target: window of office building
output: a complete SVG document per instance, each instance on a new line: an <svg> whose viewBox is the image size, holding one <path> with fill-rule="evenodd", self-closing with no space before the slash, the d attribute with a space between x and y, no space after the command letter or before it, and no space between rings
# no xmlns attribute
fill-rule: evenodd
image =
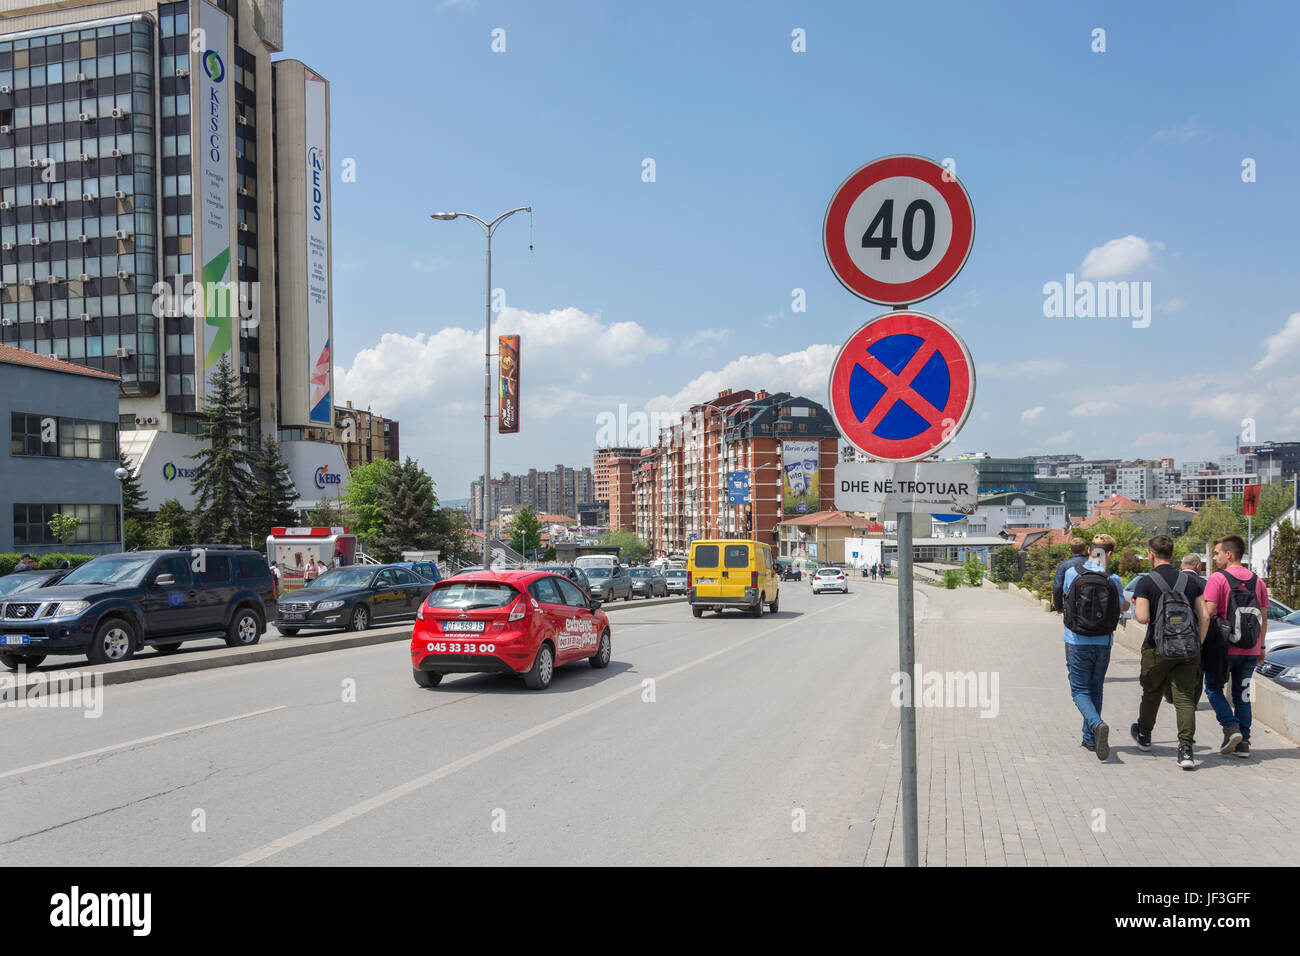
<svg viewBox="0 0 1300 956"><path fill-rule="evenodd" d="M82 519L68 545L115 542L119 540L118 505L72 504L44 504L14 503L13 508L13 538L15 547L56 545L60 543L49 528L49 522L57 513Z"/></svg>
<svg viewBox="0 0 1300 956"><path fill-rule="evenodd" d="M144 20L59 27L0 43L0 84L12 87L12 94L0 97L0 123L11 128L0 139L0 277L8 288L0 296L0 342L121 375L124 395L156 393L159 380L157 333L149 292L156 274L152 36L150 23Z"/></svg>
<svg viewBox="0 0 1300 956"><path fill-rule="evenodd" d="M105 460L117 460L117 427L114 423L16 412L11 414L11 454L18 455Z"/></svg>

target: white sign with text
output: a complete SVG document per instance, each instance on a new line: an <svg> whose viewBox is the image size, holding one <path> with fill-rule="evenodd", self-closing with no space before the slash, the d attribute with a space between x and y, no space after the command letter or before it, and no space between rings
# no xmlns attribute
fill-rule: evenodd
<svg viewBox="0 0 1300 956"><path fill-rule="evenodd" d="M835 507L845 511L892 515L902 512L972 514L977 504L978 474L975 464L955 462L858 463L840 462L835 467Z"/></svg>

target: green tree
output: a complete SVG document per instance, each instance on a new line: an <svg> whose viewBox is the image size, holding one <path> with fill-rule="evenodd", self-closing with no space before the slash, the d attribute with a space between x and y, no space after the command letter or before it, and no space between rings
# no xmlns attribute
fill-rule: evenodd
<svg viewBox="0 0 1300 956"><path fill-rule="evenodd" d="M1120 553L1118 561L1118 573L1122 579L1127 581L1132 575L1150 570L1145 559L1139 555L1136 548L1129 546Z"/></svg>
<svg viewBox="0 0 1300 956"><path fill-rule="evenodd" d="M254 451L251 466L255 483L246 508L246 534L254 539L254 545L259 547L272 528L295 525L297 521L297 513L294 507L298 494L279 443L274 437L266 436L258 441Z"/></svg>
<svg viewBox="0 0 1300 956"><path fill-rule="evenodd" d="M374 555L381 560L388 561L397 559L403 550L428 550L432 548L436 526L434 515L438 505L432 478L412 459L408 456L403 463L392 468L387 474L379 511L382 529L372 544Z"/></svg>
<svg viewBox="0 0 1300 956"><path fill-rule="evenodd" d="M176 498L165 500L150 524L148 531L148 537L155 546L170 547L194 542L190 516Z"/></svg>
<svg viewBox="0 0 1300 956"><path fill-rule="evenodd" d="M1282 522L1277 527L1270 553L1268 587L1271 595L1283 603L1295 608L1300 604L1300 534L1291 522Z"/></svg>
<svg viewBox="0 0 1300 956"><path fill-rule="evenodd" d="M343 526L344 520L344 514L340 498L333 501L326 498L321 498L316 507L309 511L307 521L308 525L314 527L332 527Z"/></svg>
<svg viewBox="0 0 1300 956"><path fill-rule="evenodd" d="M1201 508L1190 524L1186 533L1178 539L1183 554L1194 552L1203 553L1208 550L1212 542L1225 535L1234 534L1245 535L1245 524L1239 514L1233 512L1229 505L1217 499L1209 499Z"/></svg>
<svg viewBox="0 0 1300 956"><path fill-rule="evenodd" d="M510 545L516 551L526 556L534 549L540 547L541 535L541 524L532 508L524 507L511 520L507 529Z"/></svg>
<svg viewBox="0 0 1300 956"><path fill-rule="evenodd" d="M1063 543L1029 549L1026 571L1019 582L1020 586L1034 592L1042 599L1050 599L1052 595L1052 588L1057 566L1069 556L1069 547Z"/></svg>
<svg viewBox="0 0 1300 956"><path fill-rule="evenodd" d="M1018 579L1019 571L1019 551L1014 545L1003 545L994 551L991 558L991 576L993 581L1000 583L1012 582Z"/></svg>
<svg viewBox="0 0 1300 956"><path fill-rule="evenodd" d="M649 553L649 547L632 532L624 530L611 530L602 535L600 539L600 544L608 546L618 546L621 551L621 561L630 564L643 560Z"/></svg>
<svg viewBox="0 0 1300 956"><path fill-rule="evenodd" d="M56 512L47 523L52 534L59 540L61 549L65 549L68 541L75 535L76 530L81 523L81 518Z"/></svg>
<svg viewBox="0 0 1300 956"><path fill-rule="evenodd" d="M944 572L943 579L943 584L946 589L956 589L960 587L962 576L962 572L957 569L949 569Z"/></svg>
<svg viewBox="0 0 1300 956"><path fill-rule="evenodd" d="M343 491L343 500L347 524L360 542L367 545L382 533L383 526L380 514L380 506L389 473L398 465L387 459L378 459L352 469Z"/></svg>
<svg viewBox="0 0 1300 956"><path fill-rule="evenodd" d="M432 549L438 550L443 561L452 564L459 564L466 560L472 547L468 517L462 510L447 508L439 508L434 512Z"/></svg>
<svg viewBox="0 0 1300 956"><path fill-rule="evenodd" d="M128 471L128 476L121 481L121 489L123 509L123 518L127 521L134 519L143 524L149 520L149 513L146 507L146 496L140 486L138 477L134 474L133 466L126 457L124 453L119 452L119 465Z"/></svg>
<svg viewBox="0 0 1300 956"><path fill-rule="evenodd" d="M126 518L123 530L125 539L124 549L130 551L149 546L151 542L148 527L144 522L136 518Z"/></svg>
<svg viewBox="0 0 1300 956"><path fill-rule="evenodd" d="M973 587L981 586L984 578L984 565L973 555L968 555L962 566L962 570L969 585Z"/></svg>
<svg viewBox="0 0 1300 956"><path fill-rule="evenodd" d="M191 481L196 501L194 531L199 540L205 543L240 543L247 518L247 505L253 493L252 456L246 445L248 415L238 378L227 357L223 356L216 367L206 391L204 408L199 415L203 448L190 458L195 461L195 475Z"/></svg>

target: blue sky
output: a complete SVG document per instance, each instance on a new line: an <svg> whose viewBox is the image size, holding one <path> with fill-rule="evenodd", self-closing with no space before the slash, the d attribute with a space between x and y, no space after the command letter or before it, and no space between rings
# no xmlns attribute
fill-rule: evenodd
<svg viewBox="0 0 1300 956"><path fill-rule="evenodd" d="M1300 299L1294 284L1300 131L1294 106L1299 16L1290 4L1251 6L1247 12L1206 4L804 4L385 2L364 18L343 0L290 0L285 9L285 50L331 79L336 396L400 419L403 449L431 471L443 498L462 498L481 467L483 239L476 225L430 221L430 212L461 209L488 218L516 205L534 205L534 236L525 213L503 224L494 241L494 284L507 294L493 333L523 331L522 434L493 440L493 472L589 462L600 411L680 408L723 387L789 389L823 401L830 358L853 329L884 310L845 292L826 265L819 230L832 190L859 165L892 152L951 158L974 203L977 226L971 260L950 287L917 307L949 320L970 345L979 380L974 414L950 448L1012 455L1077 451L1086 456L1209 458L1226 452L1244 417L1255 418L1260 439L1300 439L1295 362L1300 342ZM1045 318L1043 285L1083 271L1091 252L1109 265L1095 276L1149 282L1156 308L1146 329L1123 319ZM792 289L806 289L807 312L791 313ZM356 182L339 180L343 160L356 160ZM793 29L805 30L807 52L791 51ZM1092 52L1094 27L1106 30L1106 52ZM1256 160L1256 182L1241 181L1244 158ZM492 52L493 29L504 29L506 52ZM642 182L643 159L655 160L655 182Z"/></svg>

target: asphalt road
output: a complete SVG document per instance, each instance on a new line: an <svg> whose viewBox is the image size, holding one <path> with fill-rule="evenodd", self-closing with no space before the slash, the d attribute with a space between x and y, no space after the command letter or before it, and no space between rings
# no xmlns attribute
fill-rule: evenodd
<svg viewBox="0 0 1300 956"><path fill-rule="evenodd" d="M0 798L8 811L0 824L0 865L823 864L835 862L863 785L897 664L895 586L852 580L852 594L811 596L806 581L783 586L780 613L755 620L734 612L694 620L684 603L626 610L612 617L613 663L601 672L583 663L560 669L547 692L528 692L519 680L495 675L451 675L435 690L415 686L403 642L103 687L102 717L68 707L0 709Z"/></svg>

